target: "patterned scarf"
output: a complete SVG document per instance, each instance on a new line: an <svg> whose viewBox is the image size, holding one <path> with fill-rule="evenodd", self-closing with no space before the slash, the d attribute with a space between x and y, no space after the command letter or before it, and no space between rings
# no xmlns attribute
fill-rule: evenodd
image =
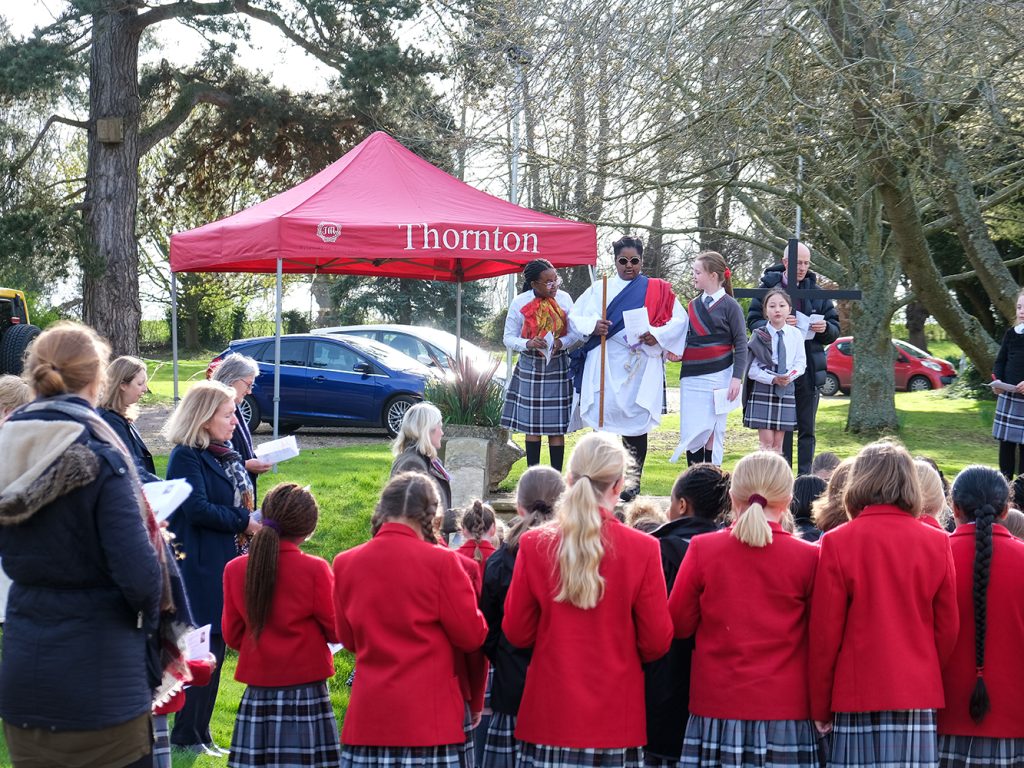
<svg viewBox="0 0 1024 768"><path fill-rule="evenodd" d="M560 338L567 333L567 315L555 299L538 297L522 307L521 312L525 319L521 334L522 338L530 339L543 337L550 331L555 338Z"/></svg>
<svg viewBox="0 0 1024 768"><path fill-rule="evenodd" d="M255 510L255 495L252 481L246 470L240 454L232 447L231 443L215 443L211 442L207 449L217 460L221 465L234 487L233 507L243 508L251 512ZM250 537L243 533L236 536L236 547L239 554L247 554Z"/></svg>

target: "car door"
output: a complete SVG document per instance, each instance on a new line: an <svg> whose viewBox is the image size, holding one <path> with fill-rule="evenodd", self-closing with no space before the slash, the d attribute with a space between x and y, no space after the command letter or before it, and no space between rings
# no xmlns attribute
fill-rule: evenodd
<svg viewBox="0 0 1024 768"><path fill-rule="evenodd" d="M307 366L309 344L308 339L282 338L280 358L280 398L279 411L281 420L300 422L307 414L307 388L309 372ZM253 393L261 409L268 419L273 418L275 343L271 342L260 348L257 359L260 369L260 375L254 384Z"/></svg>
<svg viewBox="0 0 1024 768"><path fill-rule="evenodd" d="M379 390L383 376L381 371L375 363L342 342L330 339L312 340L312 354L310 360L310 376L307 402L311 417L325 422L378 423L380 419Z"/></svg>
<svg viewBox="0 0 1024 768"><path fill-rule="evenodd" d="M906 353L896 348L895 355L894 371L895 387L898 390L905 390L913 366L913 362Z"/></svg>
<svg viewBox="0 0 1024 768"><path fill-rule="evenodd" d="M445 359L444 353L438 354L437 350L420 339L406 333L391 331L386 331L381 333L380 341L390 347L427 366L438 367L439 362L442 366Z"/></svg>

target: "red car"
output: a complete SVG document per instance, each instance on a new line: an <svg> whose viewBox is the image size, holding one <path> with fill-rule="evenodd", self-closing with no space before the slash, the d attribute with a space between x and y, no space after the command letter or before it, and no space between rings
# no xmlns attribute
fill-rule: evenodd
<svg viewBox="0 0 1024 768"><path fill-rule="evenodd" d="M950 384L956 377L957 371L948 361L934 357L907 342L893 339L895 353L894 367L896 390L921 391L938 388ZM826 349L827 375L821 391L823 395L849 394L852 385L853 369L853 337L840 337Z"/></svg>

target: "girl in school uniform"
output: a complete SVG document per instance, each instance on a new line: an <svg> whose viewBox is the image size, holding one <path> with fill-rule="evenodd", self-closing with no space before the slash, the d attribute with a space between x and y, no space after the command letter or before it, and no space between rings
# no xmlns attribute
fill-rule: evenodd
<svg viewBox="0 0 1024 768"><path fill-rule="evenodd" d="M461 525L464 542L456 551L461 555L473 561L479 567L481 585L487 560L496 550L491 540L495 534L496 518L493 508L477 499L468 510L462 516Z"/></svg>
<svg viewBox="0 0 1024 768"><path fill-rule="evenodd" d="M547 259L535 259L525 266L523 292L514 299L507 312L503 339L505 347L520 354L506 393L501 419L501 426L515 432L526 433L527 466L539 464L542 437L548 435L550 465L561 473L564 456L564 436L568 430L572 404L572 389L566 350L582 338L569 329L568 317L574 302L568 293L559 289L560 281L553 265ZM548 332L553 336L553 348L549 362L545 357Z"/></svg>
<svg viewBox="0 0 1024 768"><path fill-rule="evenodd" d="M999 392L993 427L993 437L999 441L999 463L1000 471L1008 481L1012 481L1017 474L1024 474L1024 290L1018 296L1016 304L1016 325L1006 330L993 367L994 379L1015 388L1011 392Z"/></svg>
<svg viewBox="0 0 1024 768"><path fill-rule="evenodd" d="M519 764L522 768L601 765L605 768L639 768L646 736L643 663L661 657L669 649L672 633L657 542L651 537L620 524L611 513L624 486L628 455L621 442L608 433L590 433L579 442L571 456L567 491L556 508L556 521L522 534L501 628L512 645L533 650L514 736L522 743Z"/></svg>
<svg viewBox="0 0 1024 768"><path fill-rule="evenodd" d="M819 541L820 551L811 609L810 642L813 650L810 661L811 709L820 733L833 732L830 767L893 766L934 768L938 762L934 711L944 706L941 668L953 651L959 628L953 560L948 535L917 520L922 506L919 482L910 453L897 443L882 441L863 447L853 463L843 498L851 521L826 533Z"/></svg>
<svg viewBox="0 0 1024 768"><path fill-rule="evenodd" d="M791 311L791 300L783 288L775 287L766 292L763 303L767 324L753 331L748 343L750 362L747 374L750 382L749 395L745 404L743 419L744 426L758 430L760 449L782 453L785 434L796 429L796 402L794 381L805 373L806 357L803 334L797 327L787 324L786 320Z"/></svg>
<svg viewBox="0 0 1024 768"><path fill-rule="evenodd" d="M710 462L720 466L722 462L727 413L716 414L714 395L715 390L725 390L728 401L735 401L740 395L742 376L747 364L747 340L743 311L732 295L731 273L723 257L715 252L708 251L697 255L693 267L693 281L702 294L690 301L688 307L689 323L680 372L680 397L686 408L680 419L680 441L672 458L674 462L685 450L688 464Z"/></svg>
<svg viewBox="0 0 1024 768"><path fill-rule="evenodd" d="M240 652L235 678L247 684L235 723L228 765L234 768L253 766L337 766L340 756L337 725L326 682L334 673L333 656L327 644L338 642L332 599L333 580L330 567L323 559L303 553L298 546L315 531L319 511L311 492L290 482L271 489L262 502L262 526L252 540L248 554L230 561L225 568L222 629L226 644Z"/></svg>
<svg viewBox="0 0 1024 768"><path fill-rule="evenodd" d="M436 545L432 521L440 511L437 490L428 476L412 472L395 475L384 488L372 520L372 540L336 556L334 563L334 601L339 640L355 654L357 670L342 732L341 767L394 765L473 767L467 761L465 724L466 702L456 671L456 656L477 651L485 639L487 628L469 578L458 554Z"/></svg>
<svg viewBox="0 0 1024 768"><path fill-rule="evenodd" d="M492 712L488 725L482 756L482 768L515 768L520 746L513 735L531 654L530 650L518 648L509 643L501 628L506 597L511 581L520 539L523 533L550 521L553 517L555 504L566 487L560 474L551 467L536 466L527 469L520 478L516 488L517 519L512 525L503 543L488 561L485 570L480 606L488 624L488 635L483 647L493 670L490 704Z"/></svg>
<svg viewBox="0 0 1024 768"><path fill-rule="evenodd" d="M1003 477L993 469L973 465L960 472L950 489L954 515L958 525L950 539L956 571L957 595L961 629L952 657L942 671L946 706L938 713L939 755L941 768L981 767L1006 768L1024 766L1024 700L1019 689L1024 678L1024 592L1019 585L1024 568L1024 543L1014 539L1003 525L1009 508L1009 489Z"/></svg>
<svg viewBox="0 0 1024 768"><path fill-rule="evenodd" d="M732 475L730 493L735 522L727 529L693 538L683 560L668 603L677 638L695 637L690 690L690 711L679 766L706 768L721 766L818 766L818 738L810 718L808 690L808 617L817 557L816 547L787 533L781 525L792 499L793 481L791 470L779 453L757 452L740 459Z"/></svg>

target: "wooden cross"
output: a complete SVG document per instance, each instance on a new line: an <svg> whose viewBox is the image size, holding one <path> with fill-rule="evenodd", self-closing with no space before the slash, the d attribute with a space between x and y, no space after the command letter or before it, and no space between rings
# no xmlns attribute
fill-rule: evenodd
<svg viewBox="0 0 1024 768"><path fill-rule="evenodd" d="M862 299L862 291L856 290L806 289L797 287L795 277L786 290L794 301L802 299L837 299L858 300ZM797 256L799 239L792 238L788 240L787 255L787 276L793 276L797 275ZM763 298L768 289L762 288L752 289L734 289L734 295L738 298Z"/></svg>

